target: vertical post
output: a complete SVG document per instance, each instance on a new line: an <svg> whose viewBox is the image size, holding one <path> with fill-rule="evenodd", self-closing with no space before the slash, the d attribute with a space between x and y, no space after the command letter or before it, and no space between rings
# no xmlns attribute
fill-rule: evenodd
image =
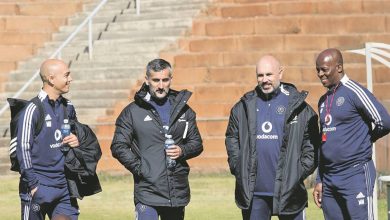
<svg viewBox="0 0 390 220"><path fill-rule="evenodd" d="M365 47L366 66L367 80L367 87L370 92L373 93L373 86L372 73L371 48L371 44L366 42ZM376 179L374 183L373 198L373 203L374 219L378 219L378 211L377 198L378 200L377 191L377 181ZM375 143L373 143L372 148L372 159L374 163L374 164L376 168L376 156Z"/></svg>
<svg viewBox="0 0 390 220"><path fill-rule="evenodd" d="M93 30L92 27L93 29L92 22L92 18L90 18L88 22L88 46L89 60L92 60L93 52L93 47L92 45L93 41L92 37L93 38L92 34Z"/></svg>
<svg viewBox="0 0 390 220"><path fill-rule="evenodd" d="M140 15L140 0L136 0L136 15Z"/></svg>
<svg viewBox="0 0 390 220"><path fill-rule="evenodd" d="M366 43L365 46L365 50L366 64L367 82L367 87L370 92L373 92L373 88L372 73L372 65L371 56L372 58L371 51L371 45L370 43Z"/></svg>
<svg viewBox="0 0 390 220"><path fill-rule="evenodd" d="M388 218L386 219L390 219L390 184L388 181L386 185L387 185L387 214Z"/></svg>

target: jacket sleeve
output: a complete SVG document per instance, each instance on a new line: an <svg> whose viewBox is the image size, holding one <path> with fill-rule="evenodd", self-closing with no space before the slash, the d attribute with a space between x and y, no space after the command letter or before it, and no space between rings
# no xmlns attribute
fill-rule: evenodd
<svg viewBox="0 0 390 220"><path fill-rule="evenodd" d="M29 103L23 112L19 117L17 128L17 142L16 151L17 157L20 167L21 176L27 183L30 190L35 188L39 183L37 178L35 175L33 166L31 153L33 147L39 147L37 146L33 146L34 142L35 126L38 119L38 113L37 106L33 103Z"/></svg>
<svg viewBox="0 0 390 220"><path fill-rule="evenodd" d="M202 139L197 126L196 121L196 114L192 109L188 109L188 117L187 121L189 126L185 129L188 129L186 133L185 142L185 144L179 146L182 150L183 156L182 154L181 159L187 160L195 157L199 155L200 155L203 150Z"/></svg>
<svg viewBox="0 0 390 220"><path fill-rule="evenodd" d="M364 118L368 119L368 121L372 124L372 128L371 137L373 143L380 138L386 135L390 132L390 117L388 113L384 107L373 95L373 94L363 87L360 87L363 89L355 93L357 95L354 97L356 108L357 106L358 111L362 113Z"/></svg>
<svg viewBox="0 0 390 220"><path fill-rule="evenodd" d="M240 147L239 144L239 138L238 117L238 112L239 104L238 104L233 107L231 111L227 128L225 135L225 144L228 156L228 162L230 170L233 175L235 175L235 169L238 159Z"/></svg>
<svg viewBox="0 0 390 220"><path fill-rule="evenodd" d="M140 176L141 172L140 168L141 162L140 157L132 150L133 132L134 129L132 123L132 118L129 107L126 107L119 116L116 121L116 127L111 147L112 156L117 159L120 163L134 175Z"/></svg>
<svg viewBox="0 0 390 220"><path fill-rule="evenodd" d="M318 164L318 150L321 143L318 122L318 115L313 111L309 105L307 110L309 111L306 124L302 146L301 150L302 150L300 161L304 171L302 175L302 179L304 179L308 176L314 172Z"/></svg>
<svg viewBox="0 0 390 220"><path fill-rule="evenodd" d="M71 120L79 121L77 119L77 116L76 111L74 106L70 100L67 100L67 102L68 108L67 106L68 114L68 118Z"/></svg>

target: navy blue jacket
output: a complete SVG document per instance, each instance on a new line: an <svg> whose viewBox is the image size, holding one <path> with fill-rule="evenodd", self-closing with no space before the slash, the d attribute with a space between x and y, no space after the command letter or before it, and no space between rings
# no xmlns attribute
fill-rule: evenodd
<svg viewBox="0 0 390 220"><path fill-rule="evenodd" d="M20 165L21 181L26 182L30 190L41 184L54 187L65 187L67 184L65 176L64 167L65 158L64 153L60 150L62 140L60 127L63 122L65 113L63 105L67 106L68 117L76 119L76 113L71 102L60 96L56 101L49 101L47 93L42 90L37 96L42 102L45 113L45 121L39 134L35 138L35 127L36 123L39 118L40 113L34 103L28 104L20 116L22 120L19 120L17 132L16 149L18 161Z"/></svg>
<svg viewBox="0 0 390 220"><path fill-rule="evenodd" d="M372 159L372 143L390 132L390 117L386 110L368 90L356 82L351 80L345 75L333 95L334 87L320 98L318 105L320 116L320 125L322 133L326 133L326 141L322 143L320 151L320 174L325 173L336 173L341 172L357 164L366 162ZM327 114L329 115L327 121L325 118Z"/></svg>

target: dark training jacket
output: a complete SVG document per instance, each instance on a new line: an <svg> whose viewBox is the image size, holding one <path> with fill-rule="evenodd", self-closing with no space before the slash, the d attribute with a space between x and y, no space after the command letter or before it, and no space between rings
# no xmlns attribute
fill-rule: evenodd
<svg viewBox="0 0 390 220"><path fill-rule="evenodd" d="M172 135L176 145L182 148L183 155L175 161L177 161L176 168L172 171L166 168L166 159L164 147L164 143L166 139L164 129L158 113L148 101L150 99L149 88L144 84L140 90L135 94L135 101L126 106L117 119L116 124L116 129L111 147L112 155L134 175L134 201L136 205L139 202L147 205L156 206L166 206L173 207L184 206L188 204L190 200L190 191L188 179L188 175L190 170L187 160L197 156L203 151L202 141L196 123L196 117L195 112L186 104L192 93L186 90L178 91L170 90L168 94L168 98L171 104L169 127L168 134Z"/></svg>
<svg viewBox="0 0 390 220"><path fill-rule="evenodd" d="M307 192L303 182L305 178L315 170L317 159L317 153L320 142L318 123L318 116L310 106L304 101L307 96L307 92L301 92L300 94L292 84L283 83L284 88L290 93L289 103L286 111L283 142L281 147L277 166L273 200L273 215L289 215L298 213L307 206ZM260 91L257 86L256 89L245 94L237 104L232 108L227 129L225 142L228 155L228 161L231 173L236 177L235 199L237 206L242 209L249 209L253 196L256 179L257 160L256 147L256 100Z"/></svg>
<svg viewBox="0 0 390 220"><path fill-rule="evenodd" d="M85 196L89 196L98 193L102 191L100 183L98 177L96 173L97 164L100 159L102 154L101 150L100 145L96 136L90 127L75 120L71 120L72 133L74 133L78 138L80 146L75 148L70 148L66 155L65 160L65 175L67 180L69 192L71 197L81 199Z"/></svg>

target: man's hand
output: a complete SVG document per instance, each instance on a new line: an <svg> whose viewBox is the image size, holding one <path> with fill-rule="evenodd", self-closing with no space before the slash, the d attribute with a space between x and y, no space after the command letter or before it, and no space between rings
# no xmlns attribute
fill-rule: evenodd
<svg viewBox="0 0 390 220"><path fill-rule="evenodd" d="M31 190L30 194L32 195L30 196L34 196L35 193L38 189L38 187L35 187L35 188Z"/></svg>
<svg viewBox="0 0 390 220"><path fill-rule="evenodd" d="M322 183L317 183L315 187L314 186L313 195L314 201L316 205L320 208L321 208L322 196Z"/></svg>
<svg viewBox="0 0 390 220"><path fill-rule="evenodd" d="M182 149L177 145L173 145L168 149L166 149L166 153L171 159L175 159L179 158L182 154Z"/></svg>
<svg viewBox="0 0 390 220"><path fill-rule="evenodd" d="M71 147L77 147L79 146L79 142L77 136L72 133L71 134L67 136L64 138L63 139L62 145L63 144L67 144Z"/></svg>

